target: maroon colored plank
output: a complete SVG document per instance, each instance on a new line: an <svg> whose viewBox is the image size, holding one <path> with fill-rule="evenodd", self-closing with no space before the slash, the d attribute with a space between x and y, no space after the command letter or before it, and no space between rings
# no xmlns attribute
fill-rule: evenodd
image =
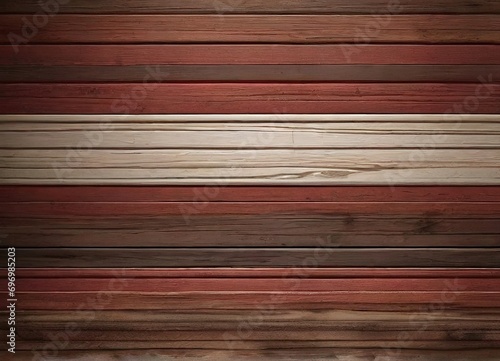
<svg viewBox="0 0 500 361"><path fill-rule="evenodd" d="M24 45L17 54L10 45L0 45L0 65L42 65L46 66L111 65L127 65L206 64L322 64L398 64L413 65L424 64L435 65L500 64L500 46L495 45L367 45L353 48L347 45L210 45L193 44L195 45ZM387 55L397 53L396 58Z"/></svg>
<svg viewBox="0 0 500 361"><path fill-rule="evenodd" d="M415 215L445 215L449 217L465 215L469 218L500 214L500 203L484 202L470 202L466 203L446 202L431 203L419 202L291 202L221 202L209 203L204 207L195 208L192 203L180 202L106 202L99 203L77 202L54 203L48 202L29 202L19 203L5 202L0 210L0 216L6 218L35 217L52 218L86 216L148 216L171 215L190 215L189 210L194 209L195 214L271 214L305 212L309 214L340 214Z"/></svg>
<svg viewBox="0 0 500 361"><path fill-rule="evenodd" d="M273 113L429 113L500 113L500 98L499 85L487 74L481 75L478 84L403 83L385 84L370 83L366 84L346 83L304 83L236 84L228 83L206 84L159 84L154 81L161 81L161 75L144 73L150 83L144 84L0 84L0 108L4 113L95 114L170 114Z"/></svg>

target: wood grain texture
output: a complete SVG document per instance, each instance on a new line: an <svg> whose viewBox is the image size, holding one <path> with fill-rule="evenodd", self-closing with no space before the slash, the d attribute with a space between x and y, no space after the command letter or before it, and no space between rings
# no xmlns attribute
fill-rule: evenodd
<svg viewBox="0 0 500 361"><path fill-rule="evenodd" d="M15 276L19 279L51 278L55 279L66 278L70 279L87 278L111 278L152 279L159 278L163 279L176 278L257 278L261 279L272 278L280 278L284 280L291 278L309 279L364 278L405 278L424 279L431 278L435 279L448 278L461 279L476 278L500 278L500 268L454 268L450 269L444 268L202 268L149 268L145 269L129 268L86 268L82 269L62 268L18 268ZM0 275L6 274L6 269L0 269Z"/></svg>
<svg viewBox="0 0 500 361"><path fill-rule="evenodd" d="M171 65L214 65L219 64L242 65L307 65L358 64L389 65L393 64L406 65L469 65L473 64L496 65L500 64L499 45L411 45L407 44L397 45L363 44L363 46L352 48L346 45L285 45L217 44L205 45L201 44L183 45L118 45L114 44L100 45L82 45L23 45L22 51L17 52L9 45L0 45L0 65L77 66L106 66ZM387 54L397 52L397 57L388 57Z"/></svg>
<svg viewBox="0 0 500 361"><path fill-rule="evenodd" d="M255 311L264 308L271 308L278 311L285 310L319 310L332 309L394 311L400 309L416 312L451 309L478 308L490 309L499 307L500 293L495 291L482 292L450 291L399 292L401 291L373 292L332 291L328 292L306 292L300 293L291 291L278 293L268 292L261 293L257 292L226 293L222 292L148 293L131 293L109 292L103 290L99 292L65 292L53 293L35 292L20 293L17 305L23 311L36 310L44 311L57 310L66 311L85 310L95 310L96 301L100 309L113 310L171 310L175 311L203 309L220 310L224 312L243 309ZM0 305L7 306L3 298ZM105 299L99 302L98 297Z"/></svg>
<svg viewBox="0 0 500 361"><path fill-rule="evenodd" d="M96 202L92 203L84 202L67 202L63 203L43 202L26 202L22 203L12 202L4 202L0 214L3 218L37 217L48 218L102 216L146 216L183 215L188 217L193 214L216 215L229 215L284 214L305 213L315 215L321 214L340 215L372 215L376 213L380 215L435 215L445 214L449 218L459 218L466 215L472 218L478 218L497 215L500 211L500 203L475 202L465 203L448 202L430 203L378 202L324 202L320 203L310 202L210 202L200 208L189 208L190 203L180 202Z"/></svg>
<svg viewBox="0 0 500 361"><path fill-rule="evenodd" d="M459 185L497 185L500 178L500 155L498 149L463 149L459 151L452 149L369 149L303 149L299 152L286 149L257 150L252 149L200 150L179 149L119 150L94 149L83 153L68 149L10 149L0 150L0 175L2 184L43 184L144 185L279 185L375 185L379 186L452 184Z"/></svg>
<svg viewBox="0 0 500 361"><path fill-rule="evenodd" d="M355 124L345 123L300 123L290 124L256 123L245 125L234 123L194 123L176 124L154 123L144 124L114 123L105 128L101 125L71 122L60 124L3 124L0 133L0 144L3 149L65 149L79 143L83 139L91 139L91 147L99 149L197 149L201 151L213 149L253 149L257 151L269 149L337 149L402 149L406 148L457 149L500 149L500 123L478 123L468 124L438 123L426 124L404 123L367 123L359 122Z"/></svg>
<svg viewBox="0 0 500 361"><path fill-rule="evenodd" d="M348 81L363 82L443 82L477 83L479 74L485 73L490 74L498 81L500 77L500 65L153 65L154 70L165 75L162 82L288 82L344 82ZM62 83L115 82L122 83L143 81L146 70L145 66L42 66L11 65L9 66L0 66L0 81L18 83Z"/></svg>
<svg viewBox="0 0 500 361"><path fill-rule="evenodd" d="M485 361L497 361L500 356L499 349L489 348L470 350L407 349L375 348L316 348L312 347L305 349L285 349L247 350L229 350L225 349L217 350L154 350L72 351L60 351L54 360L69 361L84 357L90 357L96 361L106 361L110 359L121 361L141 360L145 357L152 361L169 361L173 360L194 361L202 359L209 361L256 361L260 360L267 361L302 360L307 359L317 361L323 361L340 358L346 361L371 361L376 357L382 357L387 361L421 361L423 357L428 361L441 361L445 358L452 358L456 361L474 361L479 359ZM32 351L19 351L14 357L7 355L7 361L15 360L26 361L31 361L33 357Z"/></svg>
<svg viewBox="0 0 500 361"><path fill-rule="evenodd" d="M360 248L352 249L321 246L314 248L286 249L276 248L199 248L195 250L187 248L129 248L118 251L111 248L25 248L17 252L16 257L17 263L27 267L66 267L70 268L79 267L224 267L276 267L297 266L310 261L314 267L482 267L497 267L500 261L500 250L496 248L380 248Z"/></svg>
<svg viewBox="0 0 500 361"><path fill-rule="evenodd" d="M374 113L378 114L417 113L500 113L498 85L489 82L488 74L483 74L484 84L408 83L387 84L367 83L340 83L300 84L296 83L246 84L219 83L213 84L158 84L149 76L150 84L0 84L0 107L4 113L23 114L193 114L225 114L244 113L257 114L310 113L314 114L327 113ZM480 96L474 104L464 103L470 97L476 98L476 90Z"/></svg>
<svg viewBox="0 0 500 361"><path fill-rule="evenodd" d="M64 13L79 13L100 14L104 13L121 14L153 13L176 14L218 14L222 15L226 13L240 14L369 14L382 12L394 9L399 13L410 14L440 13L455 14L470 13L485 14L500 13L500 7L496 1L486 0L435 0L431 5L425 0L400 0L396 2L388 2L384 0L364 0L355 2L344 0L311 0L307 1L291 0L270 2L263 0L228 0L224 1L200 0L149 0L143 1L139 4L133 0L102 0L97 3L90 0L74 0L67 2L62 2L57 12ZM19 0L15 2L4 2L0 7L0 13L21 13L30 14L39 11L39 3L35 0Z"/></svg>
<svg viewBox="0 0 500 361"><path fill-rule="evenodd" d="M135 292L139 293L154 292L166 293L171 292L240 292L244 291L251 292L288 292L293 284L293 291L300 292L357 291L373 292L378 291L389 291L398 290L402 292L413 291L444 291L454 284L462 290L482 292L500 289L500 279L467 278L458 280L454 278L438 278L434 279L402 278L380 279L376 278L336 279L310 279L304 280L292 278L288 281L281 278L267 278L263 279L247 278L230 279L226 278L203 278L133 279L120 277L119 281L114 278L103 279L87 278L81 277L77 279L79 292L97 292L105 289L113 282L121 282L120 292ZM70 292L75 290L75 279L58 279L46 278L26 279L18 279L16 286L17 292Z"/></svg>
<svg viewBox="0 0 500 361"><path fill-rule="evenodd" d="M347 43L362 44L366 42L374 43L453 44L500 44L500 15L395 15L389 16L390 21L378 19L372 15L290 15L281 16L261 15L173 15L69 15L61 14L51 18L44 27L37 28L36 36L30 37L29 41L34 44L61 44L68 43L99 44L174 43L257 43L324 44ZM22 32L24 15L0 15L0 41L4 44L14 43L19 45L22 40L13 40L7 35Z"/></svg>
<svg viewBox="0 0 500 361"><path fill-rule="evenodd" d="M62 217L57 219L33 218L6 219L0 222L0 232L5 235L3 240L14 247L113 247L120 251L120 247L187 247L195 249L199 247L280 247L284 248L317 246L322 239L325 244L340 247L500 247L500 227L497 216L476 218L464 215L459 218L448 218L444 216L392 216L312 215L302 214L253 216L249 215L221 216L198 216L195 209L192 214L158 217L107 217L75 219Z"/></svg>
<svg viewBox="0 0 500 361"><path fill-rule="evenodd" d="M414 187L409 186L379 187L344 186L340 187L313 187L301 186L295 187L285 186L249 187L237 186L214 189L207 187L161 186L154 187L124 186L0 186L0 202L193 202L210 200L212 202L307 202L332 202L336 201L349 202L500 202L500 191L499 187L477 186L464 186L460 187L440 186Z"/></svg>

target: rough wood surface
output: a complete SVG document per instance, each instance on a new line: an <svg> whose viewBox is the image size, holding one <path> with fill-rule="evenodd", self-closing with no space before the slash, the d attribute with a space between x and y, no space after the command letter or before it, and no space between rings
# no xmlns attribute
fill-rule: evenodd
<svg viewBox="0 0 500 361"><path fill-rule="evenodd" d="M448 82L477 83L479 75L483 73L491 74L497 82L500 77L500 65L152 65L156 72L164 74L163 82L305 82L344 82L348 81L361 82ZM120 83L133 82L141 82L144 78L147 65L117 66L43 66L9 65L0 67L0 81L5 83L9 82L20 83L63 83L116 82Z"/></svg>
<svg viewBox="0 0 500 361"><path fill-rule="evenodd" d="M232 83L158 84L149 76L150 83L142 84L0 84L0 107L4 113L25 114L206 114L232 114L236 113L267 114L299 113L303 114L340 113L373 113L377 114L420 113L444 113L448 114L477 113L495 114L500 112L498 84L491 83L487 73L483 75L484 84L410 83L320 83L316 84L300 83L276 83L264 84L254 83L236 84ZM465 104L467 97L476 97L476 90L480 95L477 103ZM145 76L149 75L145 70Z"/></svg>
<svg viewBox="0 0 500 361"><path fill-rule="evenodd" d="M185 45L118 45L114 44L104 45L83 45L23 45L22 50L16 53L10 45L0 45L0 65L75 66L102 66L173 65L203 65L223 64L242 65L246 64L277 65L309 65L356 64L389 65L393 64L406 65L469 65L473 64L496 65L500 64L499 45L411 45L407 44L395 45L365 44L361 47L352 49L345 45L287 45L217 44L205 45L201 44ZM390 57L386 55L397 51L397 57Z"/></svg>
<svg viewBox="0 0 500 361"><path fill-rule="evenodd" d="M49 44L102 44L173 43L238 43L305 44L366 43L433 44L500 44L500 15L392 15L384 13L391 21L377 19L372 15L228 15L222 17L217 15L74 15L60 14L51 18L44 27L39 27L36 35L30 38L30 43ZM0 43L9 44L12 39L7 35L22 32L24 15L0 15Z"/></svg>
<svg viewBox="0 0 500 361"><path fill-rule="evenodd" d="M129 248L118 251L112 248L28 248L20 249L16 256L18 263L28 267L66 267L70 268L79 267L217 267L290 267L297 266L309 261L316 267L481 267L497 267L500 261L500 248L355 248L355 249L332 247L321 245L319 247L289 249L277 248Z"/></svg>
<svg viewBox="0 0 500 361"><path fill-rule="evenodd" d="M432 4L425 0L402 0L391 2L384 0L359 0L354 2L347 0L295 0L277 1L255 0L226 0L222 1L204 0L144 0L139 3L134 0L102 0L98 2L90 0L73 0L61 2L58 12L63 13L80 13L99 14L103 13L122 14L152 13L177 14L217 14L222 15L228 13L239 14L371 14L396 9L398 13L411 14L409 13L423 14L427 13L468 14L476 13L481 14L489 14L500 13L500 6L495 0L434 0ZM25 13L30 14L39 11L39 5L37 0L18 0L14 2L4 2L0 7L0 13Z"/></svg>

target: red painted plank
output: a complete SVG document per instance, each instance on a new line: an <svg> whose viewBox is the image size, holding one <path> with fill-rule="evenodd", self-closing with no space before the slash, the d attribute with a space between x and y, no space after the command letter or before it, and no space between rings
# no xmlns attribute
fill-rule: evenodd
<svg viewBox="0 0 500 361"><path fill-rule="evenodd" d="M382 65L387 64L441 65L454 64L460 65L473 64L500 64L500 46L496 45L365 45L361 47L350 47L345 45L209 45L193 44L195 45L25 45L17 54L10 45L0 45L0 65L57 65L64 66L87 65L139 65L198 64L202 65L217 64L362 64ZM386 56L397 52L397 57Z"/></svg>
<svg viewBox="0 0 500 361"><path fill-rule="evenodd" d="M313 187L307 186L274 186L266 187L224 186L201 186L195 187L183 186L19 186L0 186L0 202L432 202L500 202L500 187L490 186L398 186L394 187L380 186L369 187L361 186L338 186L334 187L326 186Z"/></svg>
<svg viewBox="0 0 500 361"><path fill-rule="evenodd" d="M459 217L465 215L469 218L500 214L500 203L475 202L463 203L456 203L442 202L438 203L412 202L305 202L225 202L209 203L204 207L195 208L192 203L178 202L124 202L88 203L76 202L54 203L43 202L37 203L19 203L5 202L0 210L0 216L7 218L32 217L49 218L88 216L153 216L166 215L217 214L257 214L305 212L309 214L340 214L415 215L431 215L436 216L442 214L448 217Z"/></svg>
<svg viewBox="0 0 500 361"><path fill-rule="evenodd" d="M491 74L480 75L481 81L477 84L401 83L388 84L324 83L315 84L305 83L234 84L230 83L206 84L157 84L151 75L144 71L151 83L144 84L0 84L0 108L5 113L94 114L139 114L144 113L175 114L268 113L470 113L500 113L500 84L495 84Z"/></svg>

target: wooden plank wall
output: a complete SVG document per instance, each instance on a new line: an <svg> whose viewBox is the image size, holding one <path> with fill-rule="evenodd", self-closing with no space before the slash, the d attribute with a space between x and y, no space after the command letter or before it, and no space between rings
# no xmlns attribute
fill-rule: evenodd
<svg viewBox="0 0 500 361"><path fill-rule="evenodd" d="M0 243L5 261L8 247L16 247L16 354L2 346L2 360L41 361L333 360L354 361L500 361L500 2L495 0L143 0L19 0L0 3ZM7 268L1 269L1 331L7 335Z"/></svg>

